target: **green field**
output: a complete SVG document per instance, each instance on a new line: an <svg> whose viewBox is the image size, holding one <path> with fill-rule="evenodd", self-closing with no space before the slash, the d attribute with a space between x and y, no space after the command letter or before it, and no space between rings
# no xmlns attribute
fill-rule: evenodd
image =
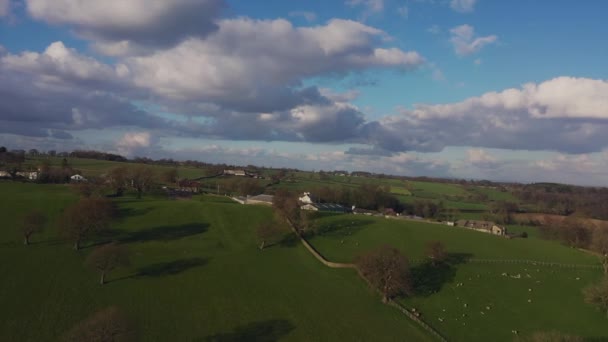
<svg viewBox="0 0 608 342"><path fill-rule="evenodd" d="M334 270L321 265L299 244L272 247L260 253L254 238L254 228L256 224L271 217L270 208L238 205L222 197L199 196L189 201L174 201L149 197L141 201L126 197L117 201L123 216L115 223L115 239L126 243L132 254L132 267L111 273L105 286L98 285L98 275L84 267L83 262L91 248L76 252L49 227L45 234L33 237L33 246L23 246L16 230L19 217L31 207L42 208L51 216L57 216L64 206L75 199L66 186L0 182L0 214L5 223L0 229L0 272L3 276L0 288L0 341L54 341L77 322L100 308L115 304L123 308L135 321L143 341L232 341L251 340L274 341L423 341L431 339L395 310L380 303L379 299L352 270Z"/></svg>
<svg viewBox="0 0 608 342"><path fill-rule="evenodd" d="M529 334L535 331L556 330L595 339L608 338L608 326L605 315L584 303L580 289L601 279L601 270L586 268L565 268L527 264L467 262L463 260L455 261L453 266L434 269L423 263L425 245L428 241L439 240L443 242L454 259L464 258L514 260L533 260L569 264L600 265L596 257L556 243L535 238L521 239L507 239L469 230L427 223L348 215L333 215L320 218L318 222L322 233L312 238L311 243L331 261L351 262L358 254L384 244L389 244L398 248L415 261L412 272L417 280L417 295L401 301L406 307L415 308L423 314L423 318L453 341L510 341L514 336L511 330L516 330L523 334Z"/></svg>
<svg viewBox="0 0 608 342"><path fill-rule="evenodd" d="M114 168L123 166L128 168L137 166L142 164L126 162L117 162L102 160L75 158L66 158L71 167L82 172L84 176L88 177L95 176L99 176L106 173ZM179 178L195 178L207 176L205 169L181 166L177 167L161 165L147 165L159 174L170 169L177 169ZM26 161L26 165L37 167L41 160L46 159L50 161L52 166L60 166L63 158L55 157L38 157L29 159Z"/></svg>

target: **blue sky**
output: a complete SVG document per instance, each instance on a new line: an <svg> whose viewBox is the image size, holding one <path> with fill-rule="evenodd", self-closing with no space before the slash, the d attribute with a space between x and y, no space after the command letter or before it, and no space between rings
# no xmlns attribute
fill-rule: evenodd
<svg viewBox="0 0 608 342"><path fill-rule="evenodd" d="M608 180L608 51L605 1L369 0L299 1L174 0L88 1L66 0L0 0L0 144L10 147L67 150L79 148L100 149L129 155L319 169L365 170L398 174L533 182L548 181L604 186Z"/></svg>

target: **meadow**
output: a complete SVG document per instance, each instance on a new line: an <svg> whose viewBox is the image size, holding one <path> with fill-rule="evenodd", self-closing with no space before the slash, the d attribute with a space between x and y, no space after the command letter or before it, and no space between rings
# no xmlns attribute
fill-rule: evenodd
<svg viewBox="0 0 608 342"><path fill-rule="evenodd" d="M555 330L581 336L591 340L604 340L608 338L608 327L605 314L584 303L581 291L584 287L601 279L602 273L597 257L556 243L535 238L536 234L527 239L509 239L459 228L421 222L396 220L364 216L324 215L316 221L320 233L309 240L317 250L331 261L351 262L360 254L381 245L389 244L399 249L411 259L414 284L414 295L400 300L403 305L421 312L423 318L444 335L455 341L510 341L517 336L512 332L516 330L519 336L539 331ZM450 256L450 264L432 268L425 260L425 247L428 242L437 240L444 243ZM512 263L511 260L529 260L576 265L580 267L562 267L528 263Z"/></svg>
<svg viewBox="0 0 608 342"><path fill-rule="evenodd" d="M289 243L273 246L261 252L257 247L254 231L256 224L272 218L271 208L239 205L223 197L196 196L191 200L168 200L162 197L147 196L142 200L126 197L116 200L121 215L113 226L112 239L127 245L131 253L131 267L111 272L106 285L98 285L98 274L85 267L83 261L93 248L90 244L78 253L57 234L54 220L66 205L77 200L67 186L0 182L0 217L4 218L0 231L0 272L3 276L0 288L0 341L57 341L72 326L98 309L114 304L120 306L135 322L142 341L238 341L242 340L283 341L424 341L431 340L425 333L394 309L381 304L378 297L358 277L354 271L329 269L319 263L299 244ZM20 218L31 208L40 208L52 218L44 234L33 236L33 245L23 246L17 230Z"/></svg>

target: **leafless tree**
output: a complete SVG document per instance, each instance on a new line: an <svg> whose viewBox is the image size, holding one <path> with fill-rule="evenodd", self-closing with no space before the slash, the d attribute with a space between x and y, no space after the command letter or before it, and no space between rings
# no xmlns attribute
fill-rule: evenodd
<svg viewBox="0 0 608 342"><path fill-rule="evenodd" d="M100 281L101 286L105 283L105 277L107 273L121 266L130 266L130 260L127 247L114 243L103 245L93 250L86 260L86 264L90 267L100 272L101 276Z"/></svg>
<svg viewBox="0 0 608 342"><path fill-rule="evenodd" d="M60 229L65 236L71 239L74 243L74 249L78 250L82 242L90 237L94 234L108 228L114 212L112 203L109 200L100 198L83 198L78 202L66 208L60 220L59 225Z"/></svg>
<svg viewBox="0 0 608 342"><path fill-rule="evenodd" d="M604 274L608 277L608 229L604 227L596 227L593 232L592 236L591 249L597 253L601 254L602 258L602 262L604 270Z"/></svg>
<svg viewBox="0 0 608 342"><path fill-rule="evenodd" d="M153 182L155 177L154 172L150 167L143 165L139 165L131 170L130 179L131 177L132 187L136 190L138 199L141 199L144 192L145 192L149 189Z"/></svg>
<svg viewBox="0 0 608 342"><path fill-rule="evenodd" d="M599 284L593 285L584 289L583 291L584 297L586 302L597 307L599 309L606 312L608 318L608 277L605 277Z"/></svg>
<svg viewBox="0 0 608 342"><path fill-rule="evenodd" d="M444 262L448 257L445 246L442 242L438 241L432 241L427 244L426 249L426 253L427 257L431 260L432 265L435 266L440 263Z"/></svg>
<svg viewBox="0 0 608 342"><path fill-rule="evenodd" d="M124 342L136 340L136 333L132 323L124 313L117 306L112 306L98 311L88 318L82 321L72 328L66 335L64 339L67 342Z"/></svg>
<svg viewBox="0 0 608 342"><path fill-rule="evenodd" d="M121 167L117 167L110 170L107 175L106 178L110 186L115 192L115 196L122 196L127 186L127 181L128 169L122 166Z"/></svg>
<svg viewBox="0 0 608 342"><path fill-rule="evenodd" d="M24 239L24 244L29 246L31 235L42 232L44 230L47 220L47 216L38 210L34 209L26 214L23 219L23 222L21 227L21 231L23 235Z"/></svg>
<svg viewBox="0 0 608 342"><path fill-rule="evenodd" d="M356 264L362 276L368 281L370 285L380 291L383 297L383 302L387 302L392 298L399 295L406 295L411 293L411 279L408 259L398 250L390 246L386 245L371 251L357 258Z"/></svg>
<svg viewBox="0 0 608 342"><path fill-rule="evenodd" d="M283 237L285 233L284 229L281 228L277 222L273 221L269 221L261 224L257 227L256 232L257 237L260 243L259 248L261 250L276 243Z"/></svg>
<svg viewBox="0 0 608 342"><path fill-rule="evenodd" d="M177 183L178 175L178 170L174 168L166 170L161 174L161 180L167 183L173 184Z"/></svg>

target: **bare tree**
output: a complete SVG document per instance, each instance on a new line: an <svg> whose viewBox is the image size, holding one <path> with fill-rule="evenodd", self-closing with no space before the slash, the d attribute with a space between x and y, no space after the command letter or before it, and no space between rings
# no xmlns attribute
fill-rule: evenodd
<svg viewBox="0 0 608 342"><path fill-rule="evenodd" d="M111 169L108 173L106 177L109 183L111 188L115 191L115 196L122 196L125 190L127 185L127 181L128 169L123 166Z"/></svg>
<svg viewBox="0 0 608 342"><path fill-rule="evenodd" d="M269 221L261 224L257 227L256 232L257 237L260 243L259 249L261 250L276 243L284 236L285 232L275 221Z"/></svg>
<svg viewBox="0 0 608 342"><path fill-rule="evenodd" d="M117 306L112 306L96 312L88 318L80 322L67 333L64 339L67 342L83 342L87 341L104 342L119 342L136 341L136 335L135 330L131 322L125 314Z"/></svg>
<svg viewBox="0 0 608 342"><path fill-rule="evenodd" d="M604 270L604 274L608 277L608 229L603 227L596 227L593 232L592 236L591 249L597 253L601 254L602 258L602 262Z"/></svg>
<svg viewBox="0 0 608 342"><path fill-rule="evenodd" d="M371 251L359 257L356 262L358 268L362 276L368 281L370 285L380 291L383 297L383 302L387 302L392 298L399 295L406 295L411 293L411 279L408 259L398 250L390 246L386 245Z"/></svg>
<svg viewBox="0 0 608 342"><path fill-rule="evenodd" d="M167 183L168 183L172 184L177 183L178 175L178 170L174 168L166 170L161 174L161 180Z"/></svg>
<svg viewBox="0 0 608 342"><path fill-rule="evenodd" d="M608 318L608 277L605 277L599 284L593 285L584 289L583 291L584 297L586 302L597 307L599 309L606 312Z"/></svg>
<svg viewBox="0 0 608 342"><path fill-rule="evenodd" d="M431 260L432 265L435 266L440 263L444 262L448 257L445 246L442 242L438 241L432 241L427 244L426 249L426 253L427 257Z"/></svg>
<svg viewBox="0 0 608 342"><path fill-rule="evenodd" d="M131 170L131 177L132 187L136 190L138 199L141 199L144 192L148 190L152 184L154 180L154 174L153 170L149 167L142 165L140 165Z"/></svg>
<svg viewBox="0 0 608 342"><path fill-rule="evenodd" d="M24 244L29 246L31 236L36 233L40 233L44 230L47 220L47 216L38 210L34 209L28 213L24 216L23 221L21 228L22 233L24 238Z"/></svg>
<svg viewBox="0 0 608 342"><path fill-rule="evenodd" d="M105 283L105 277L107 273L118 267L130 265L130 260L128 250L126 247L114 243L110 243L97 248L86 258L86 264L90 267L100 272L101 276L100 281L101 286Z"/></svg>
<svg viewBox="0 0 608 342"><path fill-rule="evenodd" d="M60 220L60 229L65 236L71 239L74 243L74 249L78 250L82 242L90 237L94 234L108 228L110 222L113 216L113 205L109 200L100 198L83 198L78 202L66 208Z"/></svg>

